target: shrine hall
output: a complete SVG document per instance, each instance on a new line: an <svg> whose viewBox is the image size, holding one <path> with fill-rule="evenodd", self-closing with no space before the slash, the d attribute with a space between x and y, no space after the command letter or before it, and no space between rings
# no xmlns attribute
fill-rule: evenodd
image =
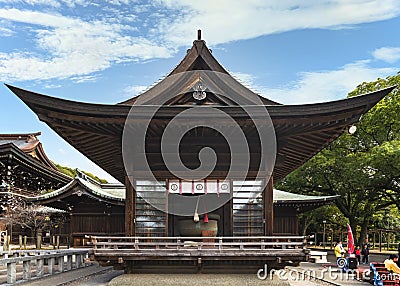
<svg viewBox="0 0 400 286"><path fill-rule="evenodd" d="M114 260L127 263L130 272L139 269L147 263L162 259L154 251L135 253L127 249L151 246L150 241L141 241L142 237L151 238L155 244L162 239L177 246L174 252L165 251L162 257L169 261L187 261L202 268L208 260L210 269L219 263L235 260L258 266L265 261L273 262L304 260L307 253L293 241L300 238L279 237L274 225L274 210L273 185L304 163L359 121L361 117L395 87L387 88L367 94L335 101L311 104L289 105L280 104L254 92L235 79L216 59L199 32L198 37L179 64L164 78L142 94L115 104L102 104L73 101L36 93L13 86L7 85L39 118L75 148L119 181L125 185L125 241L128 246L119 252L106 252L106 242L98 244L105 249L97 257L101 260ZM197 241L195 237L213 237L220 236L219 253L198 245L197 252L183 252L181 237L190 237L190 241ZM255 253L252 249L232 254L233 248L246 237L249 247L257 240L261 248ZM213 246L217 245L213 239L201 242ZM120 236L116 248L124 238ZM276 250L277 244L282 246L280 250ZM279 243L286 242L285 248ZM100 237L93 243L99 243Z"/></svg>

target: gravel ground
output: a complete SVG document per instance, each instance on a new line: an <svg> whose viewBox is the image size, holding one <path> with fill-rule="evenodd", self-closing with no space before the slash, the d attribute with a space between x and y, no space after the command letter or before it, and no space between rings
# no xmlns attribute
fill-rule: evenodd
<svg viewBox="0 0 400 286"><path fill-rule="evenodd" d="M123 274L111 280L108 285L113 286L140 286L144 285L149 286L158 285L168 286L170 285L195 286L199 285L203 286L226 285L230 286L241 285L247 286L258 285L307 286L332 285L328 282L320 281L321 280L308 279L301 281L287 281L281 280L277 277L271 281L269 278L262 280L258 279L256 274L182 274L178 275L174 274ZM370 283L358 281L354 279L348 280L337 280L329 281L338 285L355 286L370 285ZM293 267L299 271L306 269L316 269L317 273L326 267L323 265L303 263L298 267ZM382 261L388 254L372 254L370 261ZM328 259L334 266L335 258L330 250L327 250L328 254ZM362 265L361 268L368 268L368 265Z"/></svg>
<svg viewBox="0 0 400 286"><path fill-rule="evenodd" d="M144 286L142 285L151 286L161 285L166 286L174 285L179 286L228 286L241 285L245 286L262 285L290 286L288 282L276 280L261 280L257 278L257 275L247 274L231 274L227 275L223 274L164 274L160 275L154 274L129 274L125 275L122 275L112 280L108 285L113 286ZM310 283L306 284L310 286Z"/></svg>
<svg viewBox="0 0 400 286"><path fill-rule="evenodd" d="M112 270L105 273L95 275L83 278L79 280L66 284L68 286L104 286L109 285L109 282L116 277L120 276L120 275L124 274L124 270Z"/></svg>

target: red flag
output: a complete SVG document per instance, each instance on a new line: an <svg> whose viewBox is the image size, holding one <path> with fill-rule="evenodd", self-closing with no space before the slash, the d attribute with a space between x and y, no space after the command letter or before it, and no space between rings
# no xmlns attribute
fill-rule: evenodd
<svg viewBox="0 0 400 286"><path fill-rule="evenodd" d="M349 224L347 225L348 233L347 244L348 252L349 254L353 254L354 252L354 240L352 231L350 226Z"/></svg>

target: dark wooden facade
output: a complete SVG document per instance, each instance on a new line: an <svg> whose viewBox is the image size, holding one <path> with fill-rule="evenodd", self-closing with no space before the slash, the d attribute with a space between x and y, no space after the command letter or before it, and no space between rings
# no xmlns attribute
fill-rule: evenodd
<svg viewBox="0 0 400 286"><path fill-rule="evenodd" d="M115 184L108 184L102 185L84 174L79 172L77 177L63 187L50 193L30 198L30 202L37 204L49 206L68 212L70 217L69 222L69 227L63 235L68 235L74 245L84 245L85 239L85 235L105 235L120 236L125 234L124 203L125 189L123 185Z"/></svg>
<svg viewBox="0 0 400 286"><path fill-rule="evenodd" d="M260 235L271 235L276 232L285 233L294 228L295 223L282 224L279 220L287 220L289 216L277 215L274 222L273 191L273 182L281 179L301 165L343 133L365 113L394 88L389 88L361 96L332 102L304 105L282 105L257 95L236 81L218 62L202 40L198 38L179 65L162 81L141 95L114 105L91 104L66 100L39 94L8 85L10 89L38 115L39 119L45 122L69 143L121 182L125 183L126 189L125 214L125 234L129 236L145 235L146 217L159 217L158 214L150 215L150 211L140 214L140 201L132 182L137 179L146 179L144 171L139 168L131 172L124 166L122 150L124 128L133 105L139 118L134 123L135 132L140 132L143 127L140 121L156 108L157 109L148 128L146 146L148 163L156 179L163 182L176 178L165 165L160 152L161 140L165 128L174 117L196 105L215 107L215 113L209 111L205 114L189 114L183 117L182 129L186 128L185 123L202 122L204 118L213 119L220 128L230 129L232 125L229 120L220 120L217 115L221 111L238 124L246 136L250 152L250 162L246 179L253 180L261 175L266 184L262 192L261 214L256 216L258 220L251 231ZM190 131L182 141L180 153L182 160L188 168L198 168L198 151L209 146L213 148L220 159L212 172L206 179L226 179L230 164L230 151L219 135L208 128L200 128ZM256 127L248 114L249 110L257 120L267 120L264 124L272 129L276 139L270 150L261 151ZM215 211L224 215L223 224L223 235L235 234L235 225L241 225L239 216L235 219L235 202L233 198L227 202L227 207ZM168 235L173 235L173 217L164 215L158 229ZM205 91L206 99L197 102L192 96L194 89L199 83L210 88ZM275 161L272 169L259 167L266 163L260 161L261 155L271 156L276 150L276 158L266 158ZM268 111L270 119L265 118L265 110ZM145 217L142 222L137 219L141 217ZM230 180L234 180L235 172Z"/></svg>

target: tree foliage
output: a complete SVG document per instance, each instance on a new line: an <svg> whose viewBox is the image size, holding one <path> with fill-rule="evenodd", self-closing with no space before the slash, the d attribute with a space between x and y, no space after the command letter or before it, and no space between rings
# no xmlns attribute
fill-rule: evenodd
<svg viewBox="0 0 400 286"><path fill-rule="evenodd" d="M73 178L78 174L78 170L76 167L75 169L64 166L58 165L60 164L55 164L58 169L63 173ZM107 183L107 180L99 178L98 176L94 175L91 173L84 171L80 171L83 173L100 183Z"/></svg>
<svg viewBox="0 0 400 286"><path fill-rule="evenodd" d="M376 214L393 204L400 206L400 129L400 94L396 88L361 118L357 125L357 131L352 135L346 133L341 136L325 149L311 159L305 164L285 178L279 185L281 189L309 194L334 195L340 195L335 204L337 208L347 219L353 229L360 229L359 242L366 236L367 229ZM400 84L400 75L398 75L359 85L349 96L355 96L381 89L386 87ZM326 219L320 216L319 220Z"/></svg>

